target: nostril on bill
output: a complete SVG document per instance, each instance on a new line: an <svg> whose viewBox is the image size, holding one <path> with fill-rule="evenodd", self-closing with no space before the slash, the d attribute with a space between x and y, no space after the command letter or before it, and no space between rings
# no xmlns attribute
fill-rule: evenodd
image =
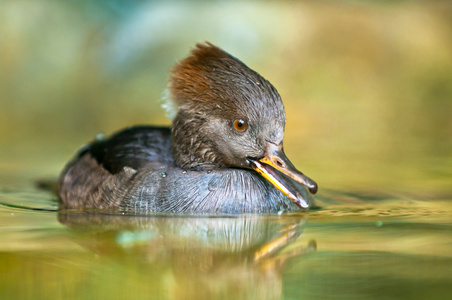
<svg viewBox="0 0 452 300"><path fill-rule="evenodd" d="M283 167L284 166L283 162L279 159L275 159L275 164L279 167Z"/></svg>

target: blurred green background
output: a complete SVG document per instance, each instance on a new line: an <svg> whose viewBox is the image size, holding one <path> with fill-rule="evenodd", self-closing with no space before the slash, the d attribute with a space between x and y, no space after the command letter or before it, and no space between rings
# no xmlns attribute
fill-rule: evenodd
<svg viewBox="0 0 452 300"><path fill-rule="evenodd" d="M241 290L254 292L257 298L312 299L449 299L451 282L452 137L452 1L223 1L65 0L0 0L0 237L0 299L117 299L122 298L211 299L210 291L220 299L239 298ZM174 219L95 215L83 223L84 215L74 215L73 224L57 212L56 196L50 192L36 189L35 184L42 179L56 180L61 169L80 147L101 131L108 134L134 124L169 124L161 105L169 70L175 62L185 57L196 42L210 41L236 56L273 83L284 100L287 117L285 152L298 168L320 184L317 199L324 208L307 214L264 217L260 226L253 227L252 217L224 219L233 226L225 227L222 218L187 218L186 223L178 223ZM221 244L217 249L208 241L222 241L222 236L204 228L215 228L215 224L230 237L260 238L262 232L277 237L287 232L279 227L294 224L304 233L280 257L315 240L318 245L317 253L291 261L286 268L270 261L261 270L249 260L242 239L238 238L237 250L230 251ZM117 236L133 238L126 243L118 242ZM77 220L91 230L77 230ZM186 233L173 236L172 226ZM248 224L243 229L233 222Z"/></svg>
<svg viewBox="0 0 452 300"><path fill-rule="evenodd" d="M396 193L399 197L452 200L452 1L254 1L250 2L228 1L100 1L0 0L0 180L7 185L18 185L36 178L57 178L59 172L80 146L90 140L100 131L109 134L123 127L138 124L170 124L160 104L169 70L174 63L185 56L196 42L210 41L236 56L273 83L281 94L286 107L287 119L285 146L287 154L297 167L319 183L321 192L330 189L366 193L374 195Z"/></svg>

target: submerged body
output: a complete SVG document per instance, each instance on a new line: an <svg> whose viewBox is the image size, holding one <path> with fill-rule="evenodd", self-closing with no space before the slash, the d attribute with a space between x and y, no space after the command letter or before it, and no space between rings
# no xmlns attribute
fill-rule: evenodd
<svg viewBox="0 0 452 300"><path fill-rule="evenodd" d="M284 126L286 121L284 107L277 91L269 82L234 57L210 43L197 45L190 56L180 62L173 68L169 88L175 114L171 128L146 126L134 127L122 131L108 139L95 141L83 149L63 170L59 183L59 192L62 208L81 208L124 211L136 213L151 212L228 214L249 213L272 213L309 208L312 200L309 194L317 191L317 184L295 168L284 154L283 147Z"/></svg>

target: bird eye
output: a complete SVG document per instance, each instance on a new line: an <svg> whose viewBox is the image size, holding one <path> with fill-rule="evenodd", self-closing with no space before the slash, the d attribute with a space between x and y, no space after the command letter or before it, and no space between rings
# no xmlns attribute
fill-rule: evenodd
<svg viewBox="0 0 452 300"><path fill-rule="evenodd" d="M247 125L245 121L241 119L236 119L233 121L233 125L234 129L240 132L242 132L246 130L247 126Z"/></svg>

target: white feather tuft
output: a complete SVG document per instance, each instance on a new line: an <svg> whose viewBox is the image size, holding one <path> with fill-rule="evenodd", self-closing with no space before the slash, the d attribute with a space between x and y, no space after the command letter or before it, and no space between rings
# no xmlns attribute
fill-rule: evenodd
<svg viewBox="0 0 452 300"><path fill-rule="evenodd" d="M166 116L171 120L173 120L175 117L177 113L176 105L175 104L172 99L171 99L169 90L167 89L165 89L162 94L161 101L163 102L161 105L161 106L166 112Z"/></svg>

